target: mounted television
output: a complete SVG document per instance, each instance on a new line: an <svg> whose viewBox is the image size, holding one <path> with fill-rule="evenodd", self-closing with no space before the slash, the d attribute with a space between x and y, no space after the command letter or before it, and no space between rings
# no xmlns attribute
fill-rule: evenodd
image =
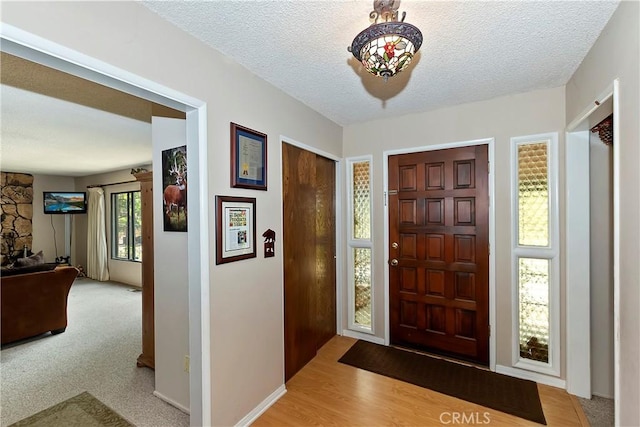
<svg viewBox="0 0 640 427"><path fill-rule="evenodd" d="M87 212L87 201L86 192L54 192L46 191L43 193L44 207L44 214L83 214Z"/></svg>

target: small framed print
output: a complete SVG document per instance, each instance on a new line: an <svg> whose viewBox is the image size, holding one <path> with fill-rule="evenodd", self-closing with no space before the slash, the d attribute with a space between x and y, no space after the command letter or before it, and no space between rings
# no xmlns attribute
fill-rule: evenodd
<svg viewBox="0 0 640 427"><path fill-rule="evenodd" d="M231 187L252 189L259 190L267 190L267 135L248 128L244 127L232 122L231 125Z"/></svg>
<svg viewBox="0 0 640 427"><path fill-rule="evenodd" d="M162 177L164 221L164 231L172 231L187 232L187 146L182 146L162 151ZM182 216L179 214L182 207Z"/></svg>
<svg viewBox="0 0 640 427"><path fill-rule="evenodd" d="M256 257L256 198L251 198L224 196L216 196L216 264L221 264Z"/></svg>

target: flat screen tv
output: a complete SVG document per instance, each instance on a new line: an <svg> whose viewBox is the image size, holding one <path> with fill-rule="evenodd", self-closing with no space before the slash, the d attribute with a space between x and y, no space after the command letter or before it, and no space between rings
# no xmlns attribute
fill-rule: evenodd
<svg viewBox="0 0 640 427"><path fill-rule="evenodd" d="M43 193L44 207L44 214L83 214L87 212L87 201L86 192L62 192L46 191Z"/></svg>

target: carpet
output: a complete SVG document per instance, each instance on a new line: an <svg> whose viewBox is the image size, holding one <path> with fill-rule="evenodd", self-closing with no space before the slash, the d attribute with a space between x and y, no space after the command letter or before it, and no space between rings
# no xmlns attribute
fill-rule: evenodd
<svg viewBox="0 0 640 427"><path fill-rule="evenodd" d="M86 391L78 395L35 414L13 424L8 427L135 427Z"/></svg>
<svg viewBox="0 0 640 427"><path fill-rule="evenodd" d="M592 396L592 399L578 398L584 413L591 426L615 426L615 417L614 400L597 396Z"/></svg>
<svg viewBox="0 0 640 427"><path fill-rule="evenodd" d="M524 380L412 352L359 340L340 358L339 362L436 391L454 397L546 425L546 422L539 397L536 382Z"/></svg>

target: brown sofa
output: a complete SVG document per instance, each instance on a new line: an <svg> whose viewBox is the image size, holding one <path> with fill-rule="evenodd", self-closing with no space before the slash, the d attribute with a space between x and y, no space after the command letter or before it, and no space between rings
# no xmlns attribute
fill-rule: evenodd
<svg viewBox="0 0 640 427"><path fill-rule="evenodd" d="M64 266L51 270L22 274L8 275L0 277L1 297L1 343L3 344L31 337L51 331L52 334L57 334L65 331L67 324L67 298L72 284L78 274L76 267Z"/></svg>

